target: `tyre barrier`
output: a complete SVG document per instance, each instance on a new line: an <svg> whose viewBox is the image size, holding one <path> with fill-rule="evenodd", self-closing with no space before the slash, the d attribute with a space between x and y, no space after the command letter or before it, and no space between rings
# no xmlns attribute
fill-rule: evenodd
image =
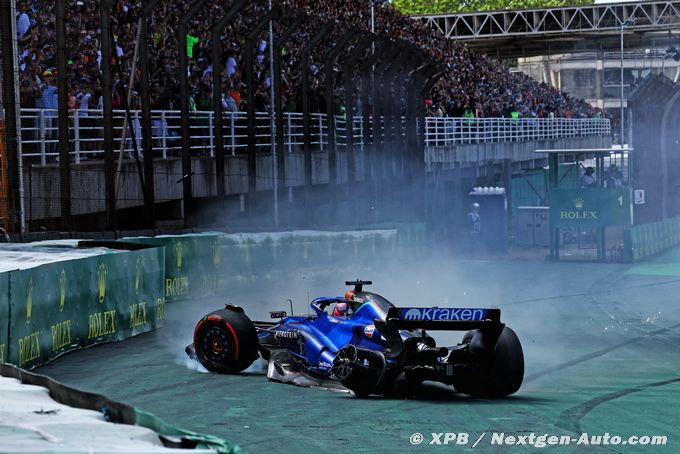
<svg viewBox="0 0 680 454"><path fill-rule="evenodd" d="M634 263L660 253L680 244L680 217L674 217L659 222L639 225L624 230L624 261L627 263Z"/></svg>
<svg viewBox="0 0 680 454"><path fill-rule="evenodd" d="M165 317L165 302L162 283L165 272L164 248L114 242L65 241L2 245L0 255L4 271L0 273L0 363L7 362L29 369L43 364L67 352L96 344L124 339L156 329Z"/></svg>

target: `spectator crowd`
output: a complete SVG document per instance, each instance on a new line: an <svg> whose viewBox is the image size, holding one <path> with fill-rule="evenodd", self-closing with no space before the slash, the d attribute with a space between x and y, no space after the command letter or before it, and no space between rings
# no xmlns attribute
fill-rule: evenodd
<svg viewBox="0 0 680 454"><path fill-rule="evenodd" d="M509 68L450 39L420 21L411 19L389 6L375 8L375 30L378 35L406 40L443 65L446 73L432 91L427 103L428 113L435 116L514 117L532 118L551 117L581 118L599 116L599 112L582 100L575 99L524 74L511 72ZM213 110L212 76L215 69L223 72L222 103L227 111L243 110L246 97L244 62L246 37L269 8L266 0L249 1L221 35L222 59L218 69L212 67L211 27L225 13L225 1L211 0L189 24L187 39L188 72L191 91L190 107L194 110ZM278 0L285 13L284 20L275 22L274 35L283 31L295 15L303 13L308 16L298 28L282 50L282 93L286 111L301 111L300 81L301 75L299 50L326 22L335 21L338 26L328 39L322 40L311 55L310 70L313 94L312 111L324 111L323 92L325 75L323 56L344 29L351 28L369 31L371 14L368 0ZM54 0L18 0L17 24L22 107L56 108L56 37ZM99 2L68 0L66 18L69 100L70 106L79 110L101 108L100 46L101 42ZM149 51L151 79L150 102L152 110L179 109L178 51L177 30L179 21L192 4L192 0L161 0L154 10L149 22ZM121 79L114 71L114 108L122 108L133 63L141 4L141 0L113 0L113 50L123 68ZM268 110L270 103L269 38L266 32L257 38L256 55L255 107L259 111ZM138 85L134 82L131 91L131 109L139 106ZM346 76L339 66L333 69L338 82ZM359 114L358 100L352 109Z"/></svg>

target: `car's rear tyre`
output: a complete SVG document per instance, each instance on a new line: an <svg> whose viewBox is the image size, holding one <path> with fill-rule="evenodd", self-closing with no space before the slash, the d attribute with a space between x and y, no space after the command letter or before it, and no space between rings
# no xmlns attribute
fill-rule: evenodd
<svg viewBox="0 0 680 454"><path fill-rule="evenodd" d="M257 332L253 323L242 311L228 308L209 313L199 321L194 331L194 343L195 355L203 366L209 371L219 373L238 373L249 367L258 357L258 339Z"/></svg>
<svg viewBox="0 0 680 454"><path fill-rule="evenodd" d="M457 391L471 396L493 398L503 397L513 394L518 391L522 383L524 374L524 359L521 344L515 332L505 326L493 350L488 358L481 360L478 364L457 368L454 380L454 386ZM473 337L473 332L464 335L463 342L469 342Z"/></svg>

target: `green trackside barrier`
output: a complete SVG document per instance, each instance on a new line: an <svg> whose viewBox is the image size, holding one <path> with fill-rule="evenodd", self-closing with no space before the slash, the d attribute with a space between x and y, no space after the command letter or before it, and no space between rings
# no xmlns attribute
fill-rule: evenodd
<svg viewBox="0 0 680 454"><path fill-rule="evenodd" d="M397 230L374 230L342 232L301 231L289 232L241 234L226 234L220 242L222 263L219 285L229 286L248 285L267 279L295 278L296 274L303 271L308 275L335 267L339 268L358 263L373 266L388 257L392 258L397 247ZM415 244L417 238L414 232L411 236Z"/></svg>
<svg viewBox="0 0 680 454"><path fill-rule="evenodd" d="M150 413L135 408L135 424L149 429L164 437L181 438L185 444L187 440L194 443L193 449L211 449L216 451L221 454L242 454L244 453L238 445L229 441L216 437L197 433L181 429Z"/></svg>
<svg viewBox="0 0 680 454"><path fill-rule="evenodd" d="M166 235L154 237L136 237L124 238L120 241L160 246L165 249L165 270L164 287L165 297L167 301L204 296L211 294L223 287L220 283L221 270L223 259L221 255L221 244L223 233L204 233L181 235Z"/></svg>
<svg viewBox="0 0 680 454"><path fill-rule="evenodd" d="M662 252L680 244L680 217L675 217L654 223L638 225L624 230L624 260L628 263L633 263Z"/></svg>
<svg viewBox="0 0 680 454"><path fill-rule="evenodd" d="M290 277L301 271L308 273L331 267L340 267L356 261L371 266L386 259L418 256L423 253L425 242L425 224L385 224L381 229L340 232L301 231L268 233L226 234L211 232L174 236L125 238L121 241L163 246L166 252L166 274L164 284L166 301L198 297L219 293L235 286L250 285L257 281Z"/></svg>
<svg viewBox="0 0 680 454"><path fill-rule="evenodd" d="M163 294L164 258L164 248L145 248L140 250L121 251L45 264L30 268L9 272L9 362L24 368L33 368L69 351L94 344L124 339L156 328L165 317L165 302Z"/></svg>
<svg viewBox="0 0 680 454"><path fill-rule="evenodd" d="M383 230L392 229L396 229L397 233L396 240L394 244L395 248L391 248L392 252L398 252L402 258L422 257L425 253L426 239L426 225L423 223L388 223L384 224L378 224L369 226L369 228Z"/></svg>
<svg viewBox="0 0 680 454"><path fill-rule="evenodd" d="M8 361L9 331L9 317L10 313L9 308L9 272L0 273L0 364L4 363Z"/></svg>

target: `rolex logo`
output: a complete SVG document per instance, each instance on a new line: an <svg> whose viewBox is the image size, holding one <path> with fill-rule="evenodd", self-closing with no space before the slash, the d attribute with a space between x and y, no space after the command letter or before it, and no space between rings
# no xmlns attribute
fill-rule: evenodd
<svg viewBox="0 0 680 454"><path fill-rule="evenodd" d="M98 280L99 298L99 302L102 303L104 302L106 290L106 278L107 270L105 265L102 261L99 266L98 271Z"/></svg>
<svg viewBox="0 0 680 454"><path fill-rule="evenodd" d="M142 258L138 256L136 263L135 285L135 293L139 292L141 278Z"/></svg>
<svg viewBox="0 0 680 454"><path fill-rule="evenodd" d="M64 308L65 301L66 279L66 274L65 270L61 270L60 281L60 298L59 311L62 312Z"/></svg>
<svg viewBox="0 0 680 454"><path fill-rule="evenodd" d="M213 260L214 266L217 267L220 265L221 261L221 257L219 245L219 240L217 240L212 244Z"/></svg>
<svg viewBox="0 0 680 454"><path fill-rule="evenodd" d="M26 302L26 317L27 323L30 323L31 318L32 314L32 306L33 302L32 302L33 280L31 276L28 281L27 286L26 295L27 293Z"/></svg>
<svg viewBox="0 0 680 454"><path fill-rule="evenodd" d="M177 241L175 248L176 256L176 261L177 271L181 270L183 258L182 255L182 251L183 247L181 241Z"/></svg>
<svg viewBox="0 0 680 454"><path fill-rule="evenodd" d="M574 204L576 209L582 209L584 204L584 200L583 199L579 197L574 200Z"/></svg>

